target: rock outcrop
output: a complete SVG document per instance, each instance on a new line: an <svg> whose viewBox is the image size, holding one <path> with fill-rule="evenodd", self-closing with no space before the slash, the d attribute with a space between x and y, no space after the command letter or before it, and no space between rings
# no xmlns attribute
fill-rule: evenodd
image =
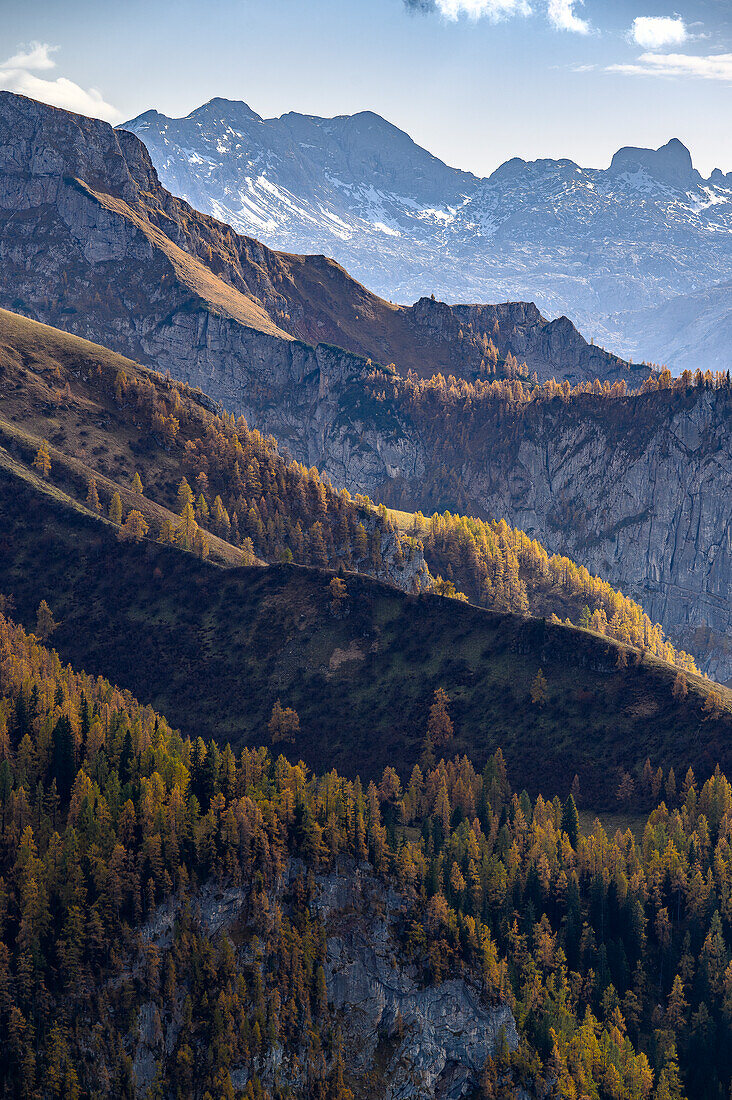
<svg viewBox="0 0 732 1100"><path fill-rule="evenodd" d="M393 927L403 908L403 899L358 867L353 874L321 876L317 879L315 909L325 921L328 932L327 978L329 999L340 1012L355 1071L362 1074L383 1058L384 1100L456 1100L473 1092L486 1059L496 1050L502 1032L511 1048L518 1044L515 1021L507 1005L488 1007L462 978L425 986L419 983L413 970L399 964Z"/></svg>
<svg viewBox="0 0 732 1100"><path fill-rule="evenodd" d="M365 1079L373 1086L375 1066L379 1065L379 1100L458 1100L474 1092L486 1059L494 1053L503 1037L511 1050L519 1044L515 1020L506 1004L490 1005L481 999L478 989L459 976L434 984L420 983L416 968L405 961L398 939L399 926L409 902L404 896L375 876L369 865L347 860L329 872L312 877L312 914L324 923L327 949L326 981L329 1006L336 1012L343 1034L347 1077L357 1096L366 1100ZM131 1036L137 1092L141 1098L152 1082L156 1056L173 1052L180 1028L180 1012L174 1012L163 1026L154 1004L142 1004ZM216 889L209 886L200 891L195 904L203 928L210 936L231 931L249 900L247 886ZM280 1044L275 1043L263 1054L261 1080L269 1087L286 1081L297 1094L300 1070ZM160 908L142 931L142 942L163 950L170 946L179 907L174 898ZM281 904L295 876L304 870L300 862L291 860L273 896ZM236 1089L246 1088L247 1072L233 1067L231 1077Z"/></svg>

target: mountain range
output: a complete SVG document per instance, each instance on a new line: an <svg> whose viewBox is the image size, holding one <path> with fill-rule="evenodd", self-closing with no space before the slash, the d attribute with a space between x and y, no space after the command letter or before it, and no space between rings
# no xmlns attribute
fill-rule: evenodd
<svg viewBox="0 0 732 1100"><path fill-rule="evenodd" d="M702 668L723 682L732 676L730 585L730 478L728 388L704 383L629 395L649 373L584 342L568 321L545 323L534 307L518 303L495 307L450 307L426 297L411 309L400 308L368 292L331 259L276 253L196 210L161 187L144 145L130 133L4 92L0 96L0 258L5 266L0 305L76 333L189 383L278 440L297 461L316 466L336 483L398 508L461 512L484 519L505 518L554 553L562 553L632 595L681 647L693 653ZM563 360L568 368L563 382L534 386L509 348L530 345L539 350L532 361L545 378ZM451 362L458 376L474 374L496 348L494 382L418 382ZM570 380L590 378L585 391L570 395Z"/></svg>
<svg viewBox="0 0 732 1100"><path fill-rule="evenodd" d="M275 251L168 192L135 134L3 92L0 96L0 1032L0 1095L17 1100L556 1100L721 1100L732 1092L732 783L732 689L719 682L732 675L732 386L728 372L651 370L587 342L565 316L551 321L529 302L451 306L425 290L412 307L372 293L333 259ZM658 156L655 170L674 177L677 148Z"/></svg>
<svg viewBox="0 0 732 1100"><path fill-rule="evenodd" d="M333 256L361 281L389 299L412 301L429 291L448 301L533 300L549 318L567 313L586 334L628 356L667 364L673 369L728 369L727 343L716 333L717 322L729 317L729 293L723 286L732 278L732 175L716 170L706 180L694 169L689 151L675 138L659 149L620 148L607 169L582 168L570 160L509 160L486 179L448 167L378 115L369 112L327 119L294 113L263 120L244 103L215 98L180 120L150 110L123 125L144 140L164 186L205 211L275 248Z"/></svg>

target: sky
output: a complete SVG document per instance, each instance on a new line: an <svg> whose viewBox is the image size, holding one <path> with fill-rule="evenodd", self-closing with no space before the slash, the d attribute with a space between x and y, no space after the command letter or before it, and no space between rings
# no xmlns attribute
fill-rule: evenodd
<svg viewBox="0 0 732 1100"><path fill-rule="evenodd" d="M113 5L95 0L0 0L0 86L119 124L150 108L179 118L215 96L243 100L265 118L291 111L330 116L369 109L383 115L448 164L486 176L508 158L568 157L587 167L607 167L614 151L625 144L658 147L674 135L690 147L695 165L707 176L715 166L732 172L732 0L474 0L129 0Z"/></svg>

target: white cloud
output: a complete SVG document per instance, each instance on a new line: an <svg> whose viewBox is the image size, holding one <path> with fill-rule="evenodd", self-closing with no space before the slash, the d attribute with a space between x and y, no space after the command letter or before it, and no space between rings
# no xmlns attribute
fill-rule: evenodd
<svg viewBox="0 0 732 1100"><path fill-rule="evenodd" d="M20 46L19 52L0 64L0 70L19 69L46 70L56 67L51 54L59 48L35 41L26 46Z"/></svg>
<svg viewBox="0 0 732 1100"><path fill-rule="evenodd" d="M0 88L30 97L60 108L112 122L121 121L122 115L114 106L106 102L100 92L93 88L85 89L65 77L58 77L52 80L37 76L33 70L40 71L55 68L55 63L51 55L58 48L44 43L34 42L26 47L20 47L17 53L0 64Z"/></svg>
<svg viewBox="0 0 732 1100"><path fill-rule="evenodd" d="M45 80L27 71L19 70L0 70L0 88L26 96L69 111L102 119L112 123L121 121L122 115L115 107L105 101L100 93L94 88L85 89L67 78L59 77L54 80Z"/></svg>
<svg viewBox="0 0 732 1100"><path fill-rule="evenodd" d="M639 17L634 20L630 33L633 42L642 48L648 50L654 50L669 46L676 46L684 44L689 39L689 33L683 19L679 16L672 17Z"/></svg>
<svg viewBox="0 0 732 1100"><path fill-rule="evenodd" d="M447 19L456 20L461 14L473 19L484 17L496 21L517 15L527 15L531 13L531 7L527 0L436 0L436 7Z"/></svg>
<svg viewBox="0 0 732 1100"><path fill-rule="evenodd" d="M575 13L575 4L581 4L584 0L549 0L548 7L548 16L551 23L556 29L569 31L585 35L590 33L590 24Z"/></svg>
<svg viewBox="0 0 732 1100"><path fill-rule="evenodd" d="M652 52L641 54L636 63L610 65L606 71L632 75L678 77L693 77L732 83L732 53L709 55L694 55L674 53L663 54Z"/></svg>

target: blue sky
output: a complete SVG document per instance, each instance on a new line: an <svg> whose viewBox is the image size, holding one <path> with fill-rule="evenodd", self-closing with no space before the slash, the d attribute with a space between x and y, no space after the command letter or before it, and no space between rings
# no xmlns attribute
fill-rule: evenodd
<svg viewBox="0 0 732 1100"><path fill-rule="evenodd" d="M606 167L614 150L625 144L658 145L676 135L691 148L695 163L706 175L715 165L732 172L732 0L692 0L671 4L657 0L409 0L129 0L113 6L94 0L35 0L25 4L0 0L0 85L117 122L153 107L173 116L181 116L216 95L243 100L267 118L291 110L328 115L371 109L385 116L448 163L486 175L508 157L568 156L587 166Z"/></svg>

